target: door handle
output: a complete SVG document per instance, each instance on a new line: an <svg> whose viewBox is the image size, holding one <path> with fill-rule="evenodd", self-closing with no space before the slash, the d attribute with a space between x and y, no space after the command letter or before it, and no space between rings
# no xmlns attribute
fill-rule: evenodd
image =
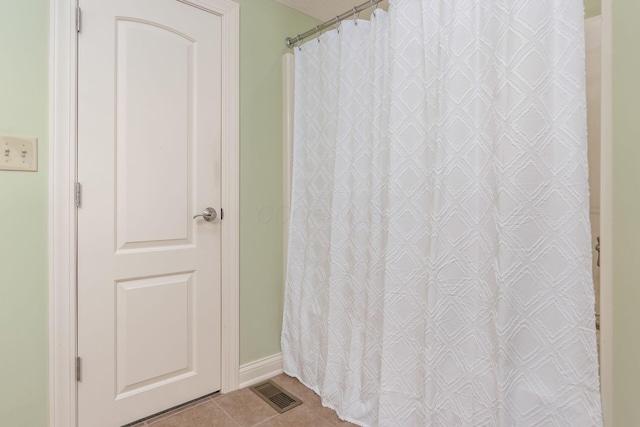
<svg viewBox="0 0 640 427"><path fill-rule="evenodd" d="M207 208L203 210L202 214L193 216L195 217L192 218L195 219L202 216L205 221L210 222L214 221L217 217L217 213L215 209L211 207L207 207Z"/></svg>

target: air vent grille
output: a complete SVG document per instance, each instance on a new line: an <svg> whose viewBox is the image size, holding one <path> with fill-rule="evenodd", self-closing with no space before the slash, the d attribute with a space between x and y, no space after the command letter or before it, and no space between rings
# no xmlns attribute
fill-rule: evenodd
<svg viewBox="0 0 640 427"><path fill-rule="evenodd" d="M273 408L280 413L282 413L302 404L303 402L299 399L284 390L271 381L267 381L251 387L249 388Z"/></svg>

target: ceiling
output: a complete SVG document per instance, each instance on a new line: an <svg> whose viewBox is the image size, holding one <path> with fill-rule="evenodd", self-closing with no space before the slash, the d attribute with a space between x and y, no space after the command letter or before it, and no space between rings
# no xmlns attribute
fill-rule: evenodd
<svg viewBox="0 0 640 427"><path fill-rule="evenodd" d="M324 22L332 19L339 15L344 13L367 1L365 0L275 0L281 3ZM359 14L361 18L368 18L370 14L370 9ZM384 0L379 6L387 10L388 4L388 0Z"/></svg>

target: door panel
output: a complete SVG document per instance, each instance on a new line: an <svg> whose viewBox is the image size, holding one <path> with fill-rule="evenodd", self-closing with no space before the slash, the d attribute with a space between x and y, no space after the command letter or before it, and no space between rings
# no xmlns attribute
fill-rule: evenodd
<svg viewBox="0 0 640 427"><path fill-rule="evenodd" d="M123 394L156 384L179 375L193 375L193 357L195 352L193 336L192 273L187 273L117 282L116 310L117 314L116 329L117 356L116 361L118 399Z"/></svg>
<svg viewBox="0 0 640 427"><path fill-rule="evenodd" d="M78 385L79 425L95 427L123 425L220 389L220 223L191 218L207 207L220 208L221 90L221 17L174 0L81 0L84 27L79 37L78 100L78 180L83 186L83 205L78 211L78 354L83 360L83 379Z"/></svg>
<svg viewBox="0 0 640 427"><path fill-rule="evenodd" d="M192 225L188 205L193 196L190 175L191 140L194 121L193 112L197 111L193 89L195 81L193 58L194 41L165 28L141 22L117 19L116 71L117 125L117 223L118 249L124 249L129 244L166 245L178 240L190 241ZM163 215L148 215L161 207Z"/></svg>

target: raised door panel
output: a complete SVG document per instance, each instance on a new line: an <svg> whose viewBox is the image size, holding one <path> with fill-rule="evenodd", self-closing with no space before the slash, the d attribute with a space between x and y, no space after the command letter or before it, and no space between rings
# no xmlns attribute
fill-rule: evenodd
<svg viewBox="0 0 640 427"><path fill-rule="evenodd" d="M167 28L149 23L120 19L117 23L116 74L116 120L117 220L117 250L191 243L193 222L190 217L193 193L192 154L195 79L194 72L194 41Z"/></svg>
<svg viewBox="0 0 640 427"><path fill-rule="evenodd" d="M121 281L116 284L116 343L117 399L179 379L194 373L194 347L193 328L195 312L193 285L193 272L156 277Z"/></svg>

